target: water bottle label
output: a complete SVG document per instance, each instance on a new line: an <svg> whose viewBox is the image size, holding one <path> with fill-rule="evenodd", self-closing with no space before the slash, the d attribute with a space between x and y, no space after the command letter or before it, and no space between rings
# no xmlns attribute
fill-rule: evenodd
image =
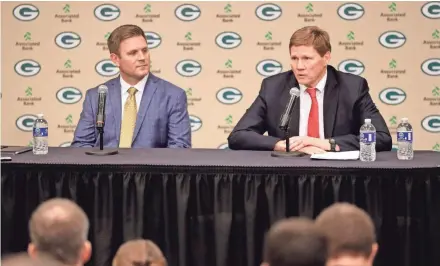
<svg viewBox="0 0 440 266"><path fill-rule="evenodd" d="M400 142L407 142L412 143L413 141L413 132L398 132L397 135L397 141Z"/></svg>
<svg viewBox="0 0 440 266"><path fill-rule="evenodd" d="M48 135L48 129L47 127L45 128L34 128L33 131L33 136L36 137L47 137Z"/></svg>
<svg viewBox="0 0 440 266"><path fill-rule="evenodd" d="M360 140L361 142L366 144L370 144L376 141L376 133L372 132L368 132L364 133L361 133L360 136Z"/></svg>

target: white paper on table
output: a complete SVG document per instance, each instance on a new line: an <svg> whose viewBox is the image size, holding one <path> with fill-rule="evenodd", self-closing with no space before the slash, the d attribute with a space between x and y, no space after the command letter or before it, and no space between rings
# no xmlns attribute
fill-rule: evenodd
<svg viewBox="0 0 440 266"><path fill-rule="evenodd" d="M328 152L320 154L315 154L311 155L311 159L331 160L358 160L359 158L359 151L348 151L344 152Z"/></svg>

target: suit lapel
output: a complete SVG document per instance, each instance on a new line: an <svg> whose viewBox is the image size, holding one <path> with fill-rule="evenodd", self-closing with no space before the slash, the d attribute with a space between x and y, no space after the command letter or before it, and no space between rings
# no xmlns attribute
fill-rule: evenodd
<svg viewBox="0 0 440 266"><path fill-rule="evenodd" d="M121 128L121 119L122 115L121 106L121 85L119 81L119 77L110 81L109 86L110 86L109 91L109 97L114 118L115 124L114 122L116 133L117 139L117 143L119 143L119 140Z"/></svg>
<svg viewBox="0 0 440 266"><path fill-rule="evenodd" d="M281 95L280 104L281 107L280 118L285 110L286 106L288 103L291 96L290 95L290 89L296 86L299 90L299 85L297 81L294 76L292 71L290 71L286 78L285 85ZM289 122L289 129L288 131L290 136L298 136L299 134L299 129L300 107L300 101L299 96L296 100L293 110L292 114L291 119Z"/></svg>
<svg viewBox="0 0 440 266"><path fill-rule="evenodd" d="M336 76L334 68L329 66L327 69L327 78L324 95L324 111L323 115L324 125L324 133L326 139L332 137L338 104L339 94L339 90L336 86L337 82Z"/></svg>
<svg viewBox="0 0 440 266"><path fill-rule="evenodd" d="M133 136L133 141L135 140L144 120L146 113L151 102L154 94L157 89L157 84L158 78L156 77L151 73L150 73L146 84L143 92L141 102L139 107L136 121L136 125Z"/></svg>

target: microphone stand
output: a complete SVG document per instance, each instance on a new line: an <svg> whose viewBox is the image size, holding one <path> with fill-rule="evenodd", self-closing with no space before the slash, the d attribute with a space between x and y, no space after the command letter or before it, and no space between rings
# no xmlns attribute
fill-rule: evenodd
<svg viewBox="0 0 440 266"><path fill-rule="evenodd" d="M118 150L116 149L112 149L104 150L103 147L103 138L104 128L102 125L101 127L97 127L98 133L99 131L100 146L99 150L86 151L85 153L88 155L101 156L113 155L118 154Z"/></svg>
<svg viewBox="0 0 440 266"><path fill-rule="evenodd" d="M288 125L286 126L280 127L284 132L284 136L286 144L285 149L285 151L273 151L271 154L272 157L279 157L288 158L297 157L301 157L306 155L306 153L298 151L290 151L290 140L288 130Z"/></svg>

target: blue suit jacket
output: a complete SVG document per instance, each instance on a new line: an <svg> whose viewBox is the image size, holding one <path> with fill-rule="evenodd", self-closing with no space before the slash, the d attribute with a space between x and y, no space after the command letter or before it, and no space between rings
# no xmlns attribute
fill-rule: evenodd
<svg viewBox="0 0 440 266"><path fill-rule="evenodd" d="M150 73L143 93L137 116L136 125L133 136L132 145L133 148L143 147L148 148L191 148L191 129L187 107L187 100L185 92L181 89L170 83L157 77ZM99 136L96 127L96 119L98 100L98 92L96 87L87 91L83 104L83 109L74 136L71 147L99 147ZM110 147L115 148L119 146L121 126L121 87L119 77L117 77L104 83L108 88L105 110L104 143L104 147Z"/></svg>

